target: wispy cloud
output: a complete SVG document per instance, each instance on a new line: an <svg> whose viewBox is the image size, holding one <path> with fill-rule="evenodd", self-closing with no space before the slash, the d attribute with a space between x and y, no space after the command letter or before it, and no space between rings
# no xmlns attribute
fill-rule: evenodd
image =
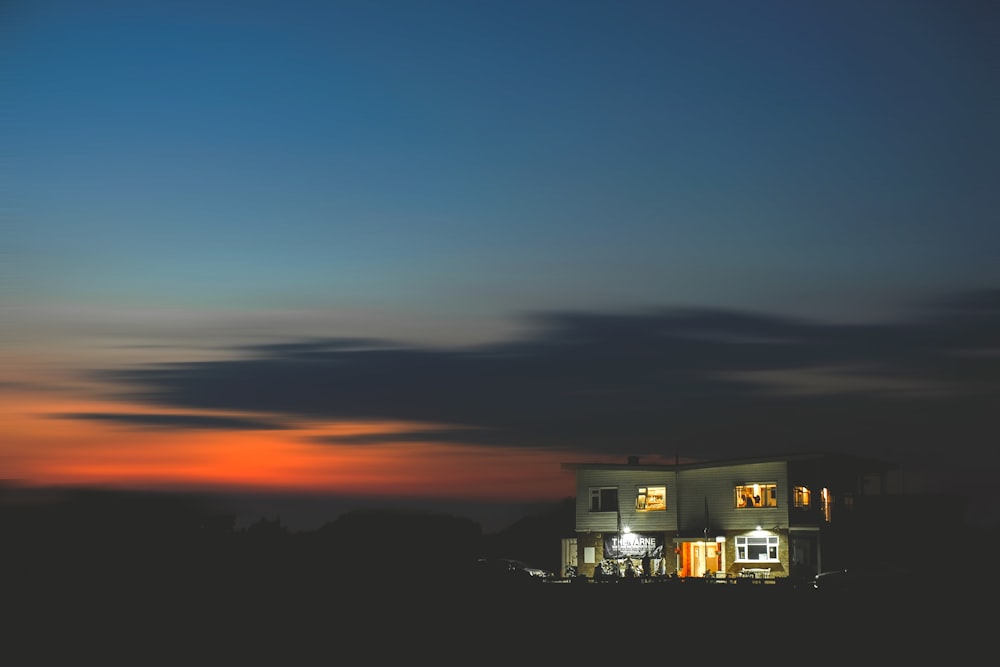
<svg viewBox="0 0 1000 667"><path fill-rule="evenodd" d="M719 378L728 381L755 384L777 396L848 396L867 395L873 398L918 398L948 393L947 385L940 382L916 380L882 373L875 367L828 366L773 370L739 371L719 374Z"/></svg>

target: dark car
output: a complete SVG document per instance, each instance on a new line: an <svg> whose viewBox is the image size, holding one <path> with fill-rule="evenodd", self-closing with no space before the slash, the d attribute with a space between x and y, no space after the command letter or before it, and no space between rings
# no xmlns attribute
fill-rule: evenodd
<svg viewBox="0 0 1000 667"><path fill-rule="evenodd" d="M821 572L813 577L812 588L823 593L844 593L848 592L860 594L875 593L893 593L900 592L908 588L914 588L917 583L914 578L913 573L901 570L876 570L843 569Z"/></svg>
<svg viewBox="0 0 1000 667"><path fill-rule="evenodd" d="M521 560L506 558L480 558L476 563L476 572L479 578L486 581L515 582L521 581L526 582L543 582L555 576L552 572L531 566Z"/></svg>

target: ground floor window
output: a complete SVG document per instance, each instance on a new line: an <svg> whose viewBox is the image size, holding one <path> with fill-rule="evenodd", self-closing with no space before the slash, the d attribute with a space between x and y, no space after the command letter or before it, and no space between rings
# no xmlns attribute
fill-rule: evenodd
<svg viewBox="0 0 1000 667"><path fill-rule="evenodd" d="M735 541L737 562L744 561L756 562L765 561L778 561L778 536L736 536Z"/></svg>

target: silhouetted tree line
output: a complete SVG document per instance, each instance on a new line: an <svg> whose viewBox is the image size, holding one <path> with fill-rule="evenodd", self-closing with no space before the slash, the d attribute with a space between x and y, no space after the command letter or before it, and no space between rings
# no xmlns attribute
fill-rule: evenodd
<svg viewBox="0 0 1000 667"><path fill-rule="evenodd" d="M525 518L498 534L484 534L479 524L466 517L393 509L360 509L342 514L314 531L291 531L277 518L264 518L238 529L235 515L219 510L211 500L194 495L78 490L50 493L25 493L15 489L0 489L0 564L27 593L32 590L67 591L157 592L173 596L209 592L244 596L249 590L266 596L295 591L300 594L382 584L400 587L432 582L436 585L468 580L478 556L512 556L557 572L559 538L573 535L573 498L556 504L550 512Z"/></svg>
<svg viewBox="0 0 1000 667"><path fill-rule="evenodd" d="M236 515L220 510L211 499L185 494L130 493L101 490L31 492L0 486L0 565L14 591L26 594L132 595L181 602L214 593L230 600L309 600L323 606L332 591L371 590L373 586L389 585L394 591L427 584L467 586L474 578L476 558L509 556L558 573L559 539L574 536L574 498L567 498L496 533L484 534L478 523L466 517L395 509L360 509L343 514L313 531L291 531L277 518L263 517L246 527L237 527ZM958 498L910 496L867 498L853 511L841 514L830 529L846 539L824 542L824 560L854 567L899 566L900 554L916 552L899 547L929 532L965 531L980 546L997 544L997 531L971 530L961 522L963 501ZM838 554L832 545L839 542L849 550ZM918 552L932 559L932 551Z"/></svg>

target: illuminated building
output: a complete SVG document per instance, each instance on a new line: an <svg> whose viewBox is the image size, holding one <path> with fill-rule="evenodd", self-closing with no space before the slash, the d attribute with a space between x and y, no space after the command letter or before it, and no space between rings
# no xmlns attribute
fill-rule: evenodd
<svg viewBox="0 0 1000 667"><path fill-rule="evenodd" d="M851 547L848 536L833 529L840 518L850 516L860 496L885 494L889 463L850 456L818 453L667 464L641 464L638 457L630 457L627 463L563 463L561 468L574 471L576 478L576 538L562 550L575 556L577 572L588 577L623 576L639 567L638 576L705 577L728 581L737 580L773 581L785 577L806 578L841 564L836 561Z"/></svg>

